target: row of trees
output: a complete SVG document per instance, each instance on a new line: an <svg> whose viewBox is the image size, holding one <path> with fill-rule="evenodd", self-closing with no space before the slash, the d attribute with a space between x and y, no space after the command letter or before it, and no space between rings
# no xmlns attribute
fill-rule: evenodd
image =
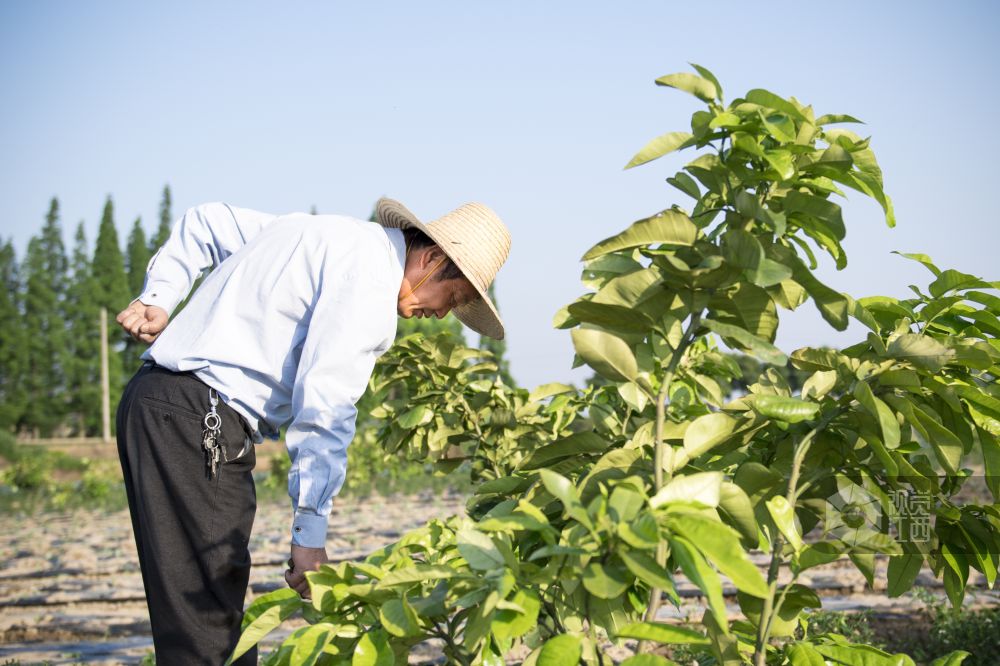
<svg viewBox="0 0 1000 666"><path fill-rule="evenodd" d="M100 427L99 311L103 306L112 317L141 289L146 266L155 249L167 239L171 224L171 193L168 185L163 191L156 232L148 239L141 218L135 218L123 253L114 219L114 205L110 195L106 200L95 245L92 252L82 220L77 226L70 254L66 253L58 199L52 198L41 232L30 240L24 259L19 262L11 240L0 246L0 274L6 287L0 295L0 428L37 436L98 434ZM123 385L138 364L139 344L124 339L114 326L109 326L110 366L110 385L113 409Z"/></svg>
<svg viewBox="0 0 1000 666"><path fill-rule="evenodd" d="M10 239L0 246L0 276L6 288L0 292L0 428L29 436L92 436L100 433L100 309L105 308L110 320L141 291L148 262L155 251L167 240L172 222L172 200L170 186L164 186L155 233L148 237L140 216L135 219L122 251L114 219L114 205L110 195L106 200L95 245L91 250L82 220L77 226L69 254L64 243L59 201L52 198L41 232L30 240L25 256L20 262ZM108 327L110 393L113 414L125 383L139 365L143 346L122 333L111 320ZM401 321L399 336L419 331L431 334L447 331L461 337L461 324L449 315L445 320ZM492 343L489 349L500 358L507 379L503 343Z"/></svg>

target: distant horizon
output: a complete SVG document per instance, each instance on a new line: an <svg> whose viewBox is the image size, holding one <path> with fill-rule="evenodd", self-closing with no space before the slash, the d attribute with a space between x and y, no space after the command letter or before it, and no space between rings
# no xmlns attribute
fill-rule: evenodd
<svg viewBox="0 0 1000 666"><path fill-rule="evenodd" d="M316 210L367 219L379 196L396 197L423 219L432 219L472 199L494 207L513 232L510 260L497 277L497 298L508 333L508 355L514 379L528 388L554 380L582 385L590 369L569 369L574 355L568 332L551 328L554 312L586 290L579 280L585 249L651 213L689 201L663 181L695 156L689 150L627 171L621 167L654 136L684 128L701 103L683 93L653 85L655 77L704 64L720 79L728 100L759 86L813 105L818 113L848 113L866 121L856 131L871 138L900 222L887 230L878 206L853 193L844 204L849 265L839 273L822 257L819 279L856 297L877 293L905 298L910 284L927 284L930 273L890 251L927 252L939 265L994 279L993 162L1000 136L988 128L988 110L996 108L1000 92L992 85L1000 49L992 35L1000 10L991 3L841 3L834 9L773 2L766 12L740 3L714 4L711 11L676 3L638 2L626 6L558 1L537 4L389 3L383 7L311 3L279 8L236 3L96 4L10 2L0 6L0 87L9 99L0 126L0 239L11 239L21 261L30 237L40 230L52 195L58 198L67 253L81 219L92 250L106 195L111 194L121 246L138 215L148 235L155 230L162 187L171 185L175 221L190 206L215 200L274 213ZM846 345L863 335L857 327L837 334L807 305L783 316L777 342L786 351L807 345Z"/></svg>

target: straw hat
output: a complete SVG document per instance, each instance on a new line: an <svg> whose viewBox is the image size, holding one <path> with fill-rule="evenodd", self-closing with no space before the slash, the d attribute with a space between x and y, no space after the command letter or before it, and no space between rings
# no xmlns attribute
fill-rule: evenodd
<svg viewBox="0 0 1000 666"><path fill-rule="evenodd" d="M486 292L508 255L511 241L507 228L494 211L480 203L468 203L427 224L420 222L414 214L397 201L383 197L377 202L375 213L376 222L387 228L417 228L433 240L456 265L478 292L479 298L452 310L456 317L470 328L478 333L500 340L504 339L504 327L496 308Z"/></svg>

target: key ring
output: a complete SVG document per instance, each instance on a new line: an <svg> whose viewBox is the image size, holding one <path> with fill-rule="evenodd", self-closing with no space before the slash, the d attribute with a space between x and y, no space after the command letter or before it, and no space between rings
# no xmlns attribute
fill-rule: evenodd
<svg viewBox="0 0 1000 666"><path fill-rule="evenodd" d="M221 425L221 417L217 413L211 412L204 416L204 425L206 429L213 431L220 429Z"/></svg>

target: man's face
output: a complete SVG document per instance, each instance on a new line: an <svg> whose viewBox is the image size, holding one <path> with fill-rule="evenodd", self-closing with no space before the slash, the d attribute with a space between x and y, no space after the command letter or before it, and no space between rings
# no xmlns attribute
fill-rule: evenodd
<svg viewBox="0 0 1000 666"><path fill-rule="evenodd" d="M445 255L435 246L413 251L407 262L397 304L397 309L399 316L407 319L415 316L419 318L435 316L440 319L447 315L452 308L468 303L478 297L478 293L466 278L438 280L432 275L422 282L416 289L409 293L428 273L440 271L440 267L434 268Z"/></svg>

